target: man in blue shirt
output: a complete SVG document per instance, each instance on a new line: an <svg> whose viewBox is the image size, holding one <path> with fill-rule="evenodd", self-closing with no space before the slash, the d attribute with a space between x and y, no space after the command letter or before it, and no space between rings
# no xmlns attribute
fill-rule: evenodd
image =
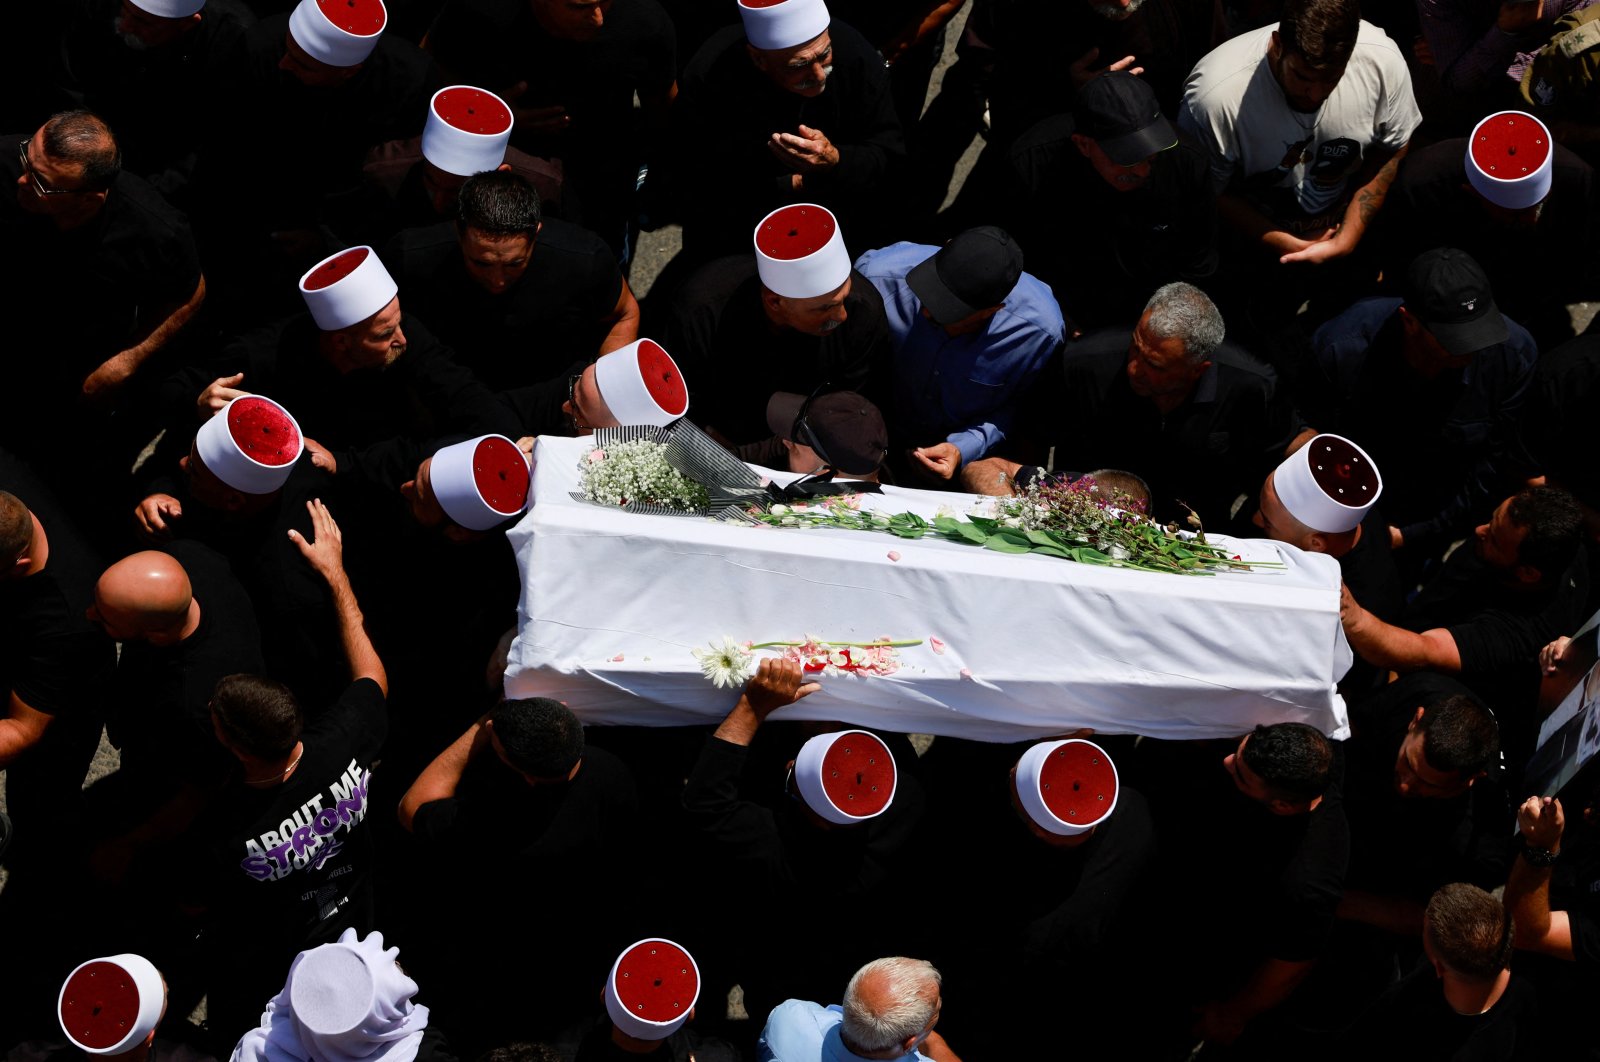
<svg viewBox="0 0 1600 1062"><path fill-rule="evenodd" d="M894 348L892 447L897 454L910 448L908 465L917 475L942 483L953 479L961 465L981 459L1008 436L1019 398L1065 341L1064 317L1048 286L1023 271L1022 251L1002 229L987 226L964 231L942 248L903 242L865 253L856 261L856 270L870 281L882 297Z"/></svg>
<svg viewBox="0 0 1600 1062"><path fill-rule="evenodd" d="M941 973L926 961L900 957L877 959L858 970L847 987L843 1005L825 1006L791 998L771 1011L758 1043L758 1060L768 1062L961 1062L935 1030L942 1008Z"/></svg>

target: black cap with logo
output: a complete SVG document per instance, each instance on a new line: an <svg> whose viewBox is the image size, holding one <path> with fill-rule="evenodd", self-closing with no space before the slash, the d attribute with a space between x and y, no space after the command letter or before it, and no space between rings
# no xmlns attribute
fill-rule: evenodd
<svg viewBox="0 0 1600 1062"><path fill-rule="evenodd" d="M1467 253L1458 249L1445 247L1427 251L1413 260L1408 271L1404 295L1406 309L1419 320L1452 356L1465 356L1506 341L1509 335L1508 328L1493 299L1489 281L1481 266Z"/></svg>

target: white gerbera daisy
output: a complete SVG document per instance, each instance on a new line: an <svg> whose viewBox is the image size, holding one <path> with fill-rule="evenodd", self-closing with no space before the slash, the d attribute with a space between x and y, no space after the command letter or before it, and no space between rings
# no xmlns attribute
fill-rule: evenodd
<svg viewBox="0 0 1600 1062"><path fill-rule="evenodd" d="M691 651L699 662L704 675L718 688L741 687L754 673L754 653L728 637L724 637L720 646L713 642L708 649L695 649Z"/></svg>

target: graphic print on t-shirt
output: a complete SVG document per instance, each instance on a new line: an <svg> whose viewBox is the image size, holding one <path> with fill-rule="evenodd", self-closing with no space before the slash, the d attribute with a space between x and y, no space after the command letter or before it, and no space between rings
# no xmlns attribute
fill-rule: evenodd
<svg viewBox="0 0 1600 1062"><path fill-rule="evenodd" d="M343 848L345 839L364 818L367 808L367 795L370 773L353 757L341 777L313 796L275 827L264 830L256 839L244 842L246 851L239 867L256 881L278 881L294 871L308 867L320 868Z"/></svg>

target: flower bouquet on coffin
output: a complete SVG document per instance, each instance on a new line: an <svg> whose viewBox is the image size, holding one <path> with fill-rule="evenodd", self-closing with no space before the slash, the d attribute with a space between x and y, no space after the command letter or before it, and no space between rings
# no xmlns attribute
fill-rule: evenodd
<svg viewBox="0 0 1600 1062"><path fill-rule="evenodd" d="M768 499L763 482L757 474L686 419L680 419L664 427L637 426L597 429L594 433L594 447L579 459L580 489L570 495L577 501L630 512L655 515L727 518L749 523L745 510Z"/></svg>
<svg viewBox="0 0 1600 1062"><path fill-rule="evenodd" d="M900 669L899 649L921 645L922 639L895 640L886 637L869 641L830 641L808 634L800 641L739 642L728 636L704 649L695 649L690 652L699 662L704 676L719 688L737 688L747 682L757 669L757 652L761 650L781 650L781 658L799 663L805 672L834 677L845 674L887 676Z"/></svg>

